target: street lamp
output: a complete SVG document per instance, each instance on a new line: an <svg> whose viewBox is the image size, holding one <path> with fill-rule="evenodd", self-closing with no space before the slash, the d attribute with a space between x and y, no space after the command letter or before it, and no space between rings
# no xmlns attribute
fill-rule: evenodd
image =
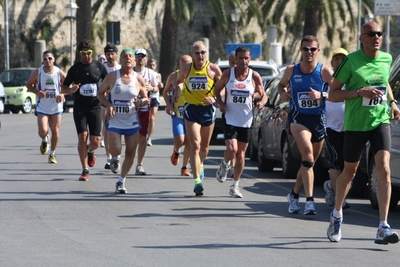
<svg viewBox="0 0 400 267"><path fill-rule="evenodd" d="M67 18L70 18L70 57L71 67L73 64L73 36L72 38L73 29L72 24L73 26L73 20L75 19L77 10L79 8L76 3L72 2L72 0L69 1L71 2L66 5L67 14Z"/></svg>
<svg viewBox="0 0 400 267"><path fill-rule="evenodd" d="M241 11L237 8L236 8L232 10L231 13L230 12L232 22L234 22L235 26L234 41L236 44L237 30L237 23L239 22L241 15Z"/></svg>
<svg viewBox="0 0 400 267"><path fill-rule="evenodd" d="M365 15L364 18L364 23L372 22L374 19L374 15L370 13L369 13Z"/></svg>

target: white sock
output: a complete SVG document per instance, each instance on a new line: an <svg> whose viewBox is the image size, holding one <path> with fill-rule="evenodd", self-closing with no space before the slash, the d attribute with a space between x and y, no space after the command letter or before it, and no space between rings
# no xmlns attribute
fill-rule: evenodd
<svg viewBox="0 0 400 267"><path fill-rule="evenodd" d="M233 180L231 186L238 186L239 183L239 179L238 181Z"/></svg>
<svg viewBox="0 0 400 267"><path fill-rule="evenodd" d="M223 164L226 166L230 164L230 161L226 162L224 161L226 160L223 160Z"/></svg>
<svg viewBox="0 0 400 267"><path fill-rule="evenodd" d="M337 209L333 209L333 217L338 218L342 218L343 216L342 210L340 211L335 210Z"/></svg>
<svg viewBox="0 0 400 267"><path fill-rule="evenodd" d="M379 227L390 227L388 223L386 222L388 221L381 221L380 220Z"/></svg>
<svg viewBox="0 0 400 267"><path fill-rule="evenodd" d="M119 175L117 183L118 182L126 183L125 182L126 178L124 178L120 176Z"/></svg>

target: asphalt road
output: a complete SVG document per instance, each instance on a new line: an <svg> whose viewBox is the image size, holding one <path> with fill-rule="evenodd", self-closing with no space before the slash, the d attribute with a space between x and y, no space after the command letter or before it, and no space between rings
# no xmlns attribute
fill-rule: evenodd
<svg viewBox="0 0 400 267"><path fill-rule="evenodd" d="M163 110L157 116L157 123L152 147L148 147L144 164L148 176L135 176L133 169L127 180L128 195L118 195L114 194L115 175L103 169L105 161L104 149L100 148L96 152L98 160L87 183L77 181L81 171L76 147L77 139L71 112L64 114L61 129L61 138L57 151L58 164L53 165L47 164L47 157L39 154L40 139L37 135L36 118L33 114L0 114L1 125L0 134L1 153L0 166L0 267L36 266L213 266L399 266L400 245L379 246L373 243L378 225L378 212L372 208L367 199L348 199L352 209L344 211L343 240L339 243L330 243L326 237L330 208L324 202L324 192L320 186L315 189L317 216L288 215L286 196L293 186L294 181L283 179L279 169L271 173L260 173L254 162L248 161L240 185L244 198L240 199L231 198L228 193L230 180L222 184L216 180L215 173L222 156L224 147L222 141L213 144L205 164L204 197L194 197L192 178L179 176L180 166L172 166L169 158L172 151L172 139L170 119ZM390 213L389 224L400 232L400 208ZM302 196L302 210L306 200Z"/></svg>

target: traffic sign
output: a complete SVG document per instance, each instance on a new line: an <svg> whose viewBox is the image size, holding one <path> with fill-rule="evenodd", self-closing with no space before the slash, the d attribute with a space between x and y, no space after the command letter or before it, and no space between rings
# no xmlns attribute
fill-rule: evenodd
<svg viewBox="0 0 400 267"><path fill-rule="evenodd" d="M400 0L375 0L374 11L374 15L377 16L381 16L379 15L386 16L396 16L400 15Z"/></svg>

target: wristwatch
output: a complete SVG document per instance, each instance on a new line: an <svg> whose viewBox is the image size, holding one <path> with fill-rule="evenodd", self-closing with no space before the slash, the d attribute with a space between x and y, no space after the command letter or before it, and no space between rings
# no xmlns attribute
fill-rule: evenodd
<svg viewBox="0 0 400 267"><path fill-rule="evenodd" d="M394 99L390 101L389 104L392 104L393 102L397 105L398 104L397 100L394 100Z"/></svg>
<svg viewBox="0 0 400 267"><path fill-rule="evenodd" d="M326 99L328 96L328 92L322 92L321 95L323 100L327 100Z"/></svg>

